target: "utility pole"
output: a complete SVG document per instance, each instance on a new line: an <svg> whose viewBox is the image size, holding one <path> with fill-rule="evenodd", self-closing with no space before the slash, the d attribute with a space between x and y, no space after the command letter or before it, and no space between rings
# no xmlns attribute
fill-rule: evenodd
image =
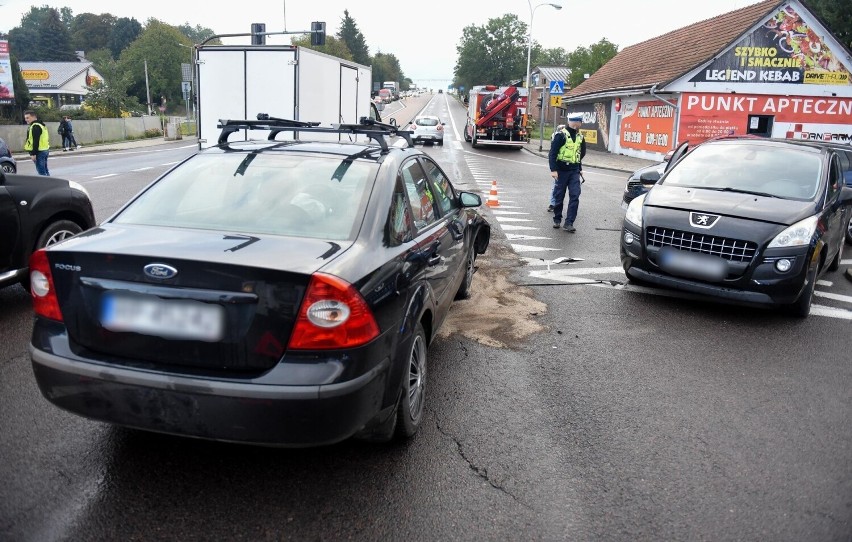
<svg viewBox="0 0 852 542"><path fill-rule="evenodd" d="M148 115L152 115L151 101L151 97L149 85L147 65L147 60L144 60L145 75L146 91L147 101Z"/></svg>

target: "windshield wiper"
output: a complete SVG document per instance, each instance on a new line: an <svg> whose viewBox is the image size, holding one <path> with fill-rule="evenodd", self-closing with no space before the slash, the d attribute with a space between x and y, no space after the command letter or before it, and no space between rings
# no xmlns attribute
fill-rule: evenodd
<svg viewBox="0 0 852 542"><path fill-rule="evenodd" d="M722 188L708 188L706 189L717 191L729 192L746 194L766 197L782 199L778 196L773 194L762 192L752 191L727 187Z"/></svg>

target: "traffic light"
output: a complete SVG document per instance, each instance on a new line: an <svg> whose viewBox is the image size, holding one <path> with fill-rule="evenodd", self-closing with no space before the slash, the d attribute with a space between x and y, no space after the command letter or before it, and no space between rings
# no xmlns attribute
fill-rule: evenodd
<svg viewBox="0 0 852 542"><path fill-rule="evenodd" d="M266 45L266 36L261 33L266 32L266 27L265 23L251 23L251 45Z"/></svg>
<svg viewBox="0 0 852 542"><path fill-rule="evenodd" d="M326 22L311 22L311 46L320 46L325 45L326 37Z"/></svg>
<svg viewBox="0 0 852 542"><path fill-rule="evenodd" d="M544 97L543 93L540 93L537 99L538 107L541 108L543 107L543 97Z"/></svg>

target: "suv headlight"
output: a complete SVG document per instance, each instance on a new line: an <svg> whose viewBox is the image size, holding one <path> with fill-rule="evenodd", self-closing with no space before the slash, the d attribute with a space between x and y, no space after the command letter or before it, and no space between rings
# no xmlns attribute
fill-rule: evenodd
<svg viewBox="0 0 852 542"><path fill-rule="evenodd" d="M625 219L636 226L642 229L642 208L647 192L633 199L629 204L625 215Z"/></svg>
<svg viewBox="0 0 852 542"><path fill-rule="evenodd" d="M776 236L769 245L768 248L783 248L803 246L809 245L817 227L818 217L814 215L788 227Z"/></svg>

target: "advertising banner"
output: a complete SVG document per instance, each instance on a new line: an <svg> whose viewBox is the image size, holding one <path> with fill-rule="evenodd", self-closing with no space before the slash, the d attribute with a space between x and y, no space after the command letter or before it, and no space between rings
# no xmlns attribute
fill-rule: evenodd
<svg viewBox="0 0 852 542"><path fill-rule="evenodd" d="M755 116L771 117L773 121L772 137L803 139L815 139L821 133L824 140L827 133L829 140L852 141L846 134L852 133L852 99L836 97L778 96L705 93L701 94L684 93L681 98L681 109L678 140L695 143L720 135L748 133L750 117L753 122Z"/></svg>
<svg viewBox="0 0 852 542"><path fill-rule="evenodd" d="M623 114L620 127L620 148L632 149L663 153L671 149L673 144L672 138L675 111L673 107L661 101L655 100L651 101L626 101L622 103Z"/></svg>
<svg viewBox="0 0 852 542"><path fill-rule="evenodd" d="M745 37L731 49L696 74L689 82L769 83L794 84L851 85L849 69L821 38L811 28L789 4L770 17L761 27Z"/></svg>
<svg viewBox="0 0 852 542"><path fill-rule="evenodd" d="M609 125L608 114L610 106L610 101L602 102L572 104L568 107L567 114L580 113L583 115L583 123L580 129L586 142L587 148L597 150L604 151L608 151L609 135Z"/></svg>
<svg viewBox="0 0 852 542"><path fill-rule="evenodd" d="M8 41L4 40L0 40L0 105L9 105L14 104L14 97L13 74L11 66L10 53Z"/></svg>

